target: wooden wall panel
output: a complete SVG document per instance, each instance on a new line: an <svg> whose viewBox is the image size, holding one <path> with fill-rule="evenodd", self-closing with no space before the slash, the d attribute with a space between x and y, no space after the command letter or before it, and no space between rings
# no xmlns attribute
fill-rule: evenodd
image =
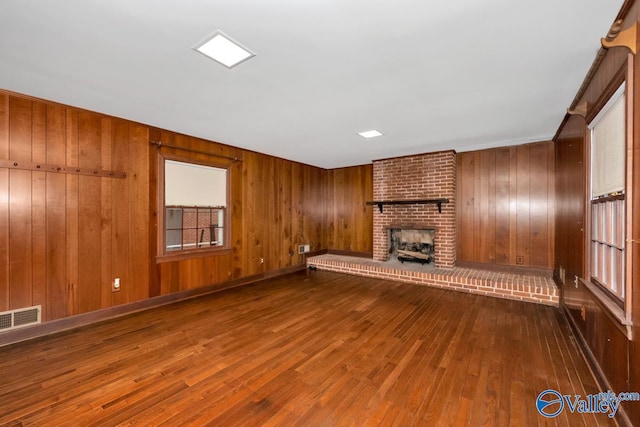
<svg viewBox="0 0 640 427"><path fill-rule="evenodd" d="M584 269L584 236L586 176L586 169L584 161L584 145L586 134L586 125L584 119L580 116L571 116L564 126L556 141L556 206L555 265L556 277L560 279L559 270L563 269L563 275L568 283L572 283L574 276L582 277Z"/></svg>
<svg viewBox="0 0 640 427"><path fill-rule="evenodd" d="M530 150L530 159L536 159L536 168L531 169L529 188L529 205L530 247L535 249L529 253L530 260L529 264L535 266L545 266L552 270L554 259L554 250L555 192L554 188L555 160L553 145L533 144ZM543 247L545 250L536 250Z"/></svg>
<svg viewBox="0 0 640 427"><path fill-rule="evenodd" d="M247 274L243 269L243 263L246 257L245 251L246 243L244 236L245 225L243 221L245 214L248 210L243 202L243 191L246 181L244 178L242 163L236 162L230 168L232 182L237 183L231 187L231 222L234 232L231 238L231 243L233 250L230 268L231 274L230 278L235 279L242 277Z"/></svg>
<svg viewBox="0 0 640 427"><path fill-rule="evenodd" d="M299 191L291 191L295 198L297 194L300 199L301 211L295 215L301 219L302 232L298 241L301 244L309 244L311 252L316 252L328 248L327 241L327 237L326 216L332 201L327 199L327 181L328 171L317 168L311 168L297 164L297 166L303 170L295 173L295 176L301 176L302 180L293 180L300 183ZM356 205L356 209L361 207Z"/></svg>
<svg viewBox="0 0 640 427"><path fill-rule="evenodd" d="M65 238L66 246L66 269L67 275L66 280L66 309L67 315L72 315L81 312L78 302L79 270L79 178L77 175L65 175L66 181L66 191L65 195L66 205L66 234ZM65 164L70 166L79 165L78 144L78 120L79 110L67 109L66 125Z"/></svg>
<svg viewBox="0 0 640 427"><path fill-rule="evenodd" d="M496 212L496 188L495 186L496 178L495 174L480 174L479 188L480 196L480 203L474 204L477 208L474 212L475 222L478 225L474 228L480 232L477 234L479 238L478 244L473 246L488 249L479 253L480 262L485 263L495 263L496 257L496 215L491 215L490 212ZM495 152L484 150L479 153L480 155L481 164L490 170L495 168L496 158Z"/></svg>
<svg viewBox="0 0 640 427"><path fill-rule="evenodd" d="M267 232L270 223L273 227L274 221L273 215L274 210L272 193L268 187L273 181L273 170L268 158L257 153L246 153L242 164L245 181L244 191L242 196L244 215L242 219L244 235L242 239L244 243L243 272L248 275L260 274L265 272L265 257L269 256L268 252Z"/></svg>
<svg viewBox="0 0 640 427"><path fill-rule="evenodd" d="M274 189L275 199L273 204L276 209L275 216L276 232L269 246L275 251L270 258L275 264L267 264L267 270L276 270L292 266L294 254L297 254L297 250L294 250L294 243L292 239L292 222L293 220L291 207L292 203L292 162L281 159L275 159L274 164L275 187Z"/></svg>
<svg viewBox="0 0 640 427"><path fill-rule="evenodd" d="M494 259L496 264L504 265L508 265L513 256L510 250L512 243L510 239L510 233L511 204L509 198L511 182L510 178L511 152L511 148L499 148L495 150L495 166L496 170L495 177L495 220L496 226L495 233L495 254ZM461 243L458 236L458 245L460 248Z"/></svg>
<svg viewBox="0 0 640 427"><path fill-rule="evenodd" d="M9 243L9 170L5 168L0 168L0 310L5 311L9 309L10 272ZM6 94L0 93L0 158L9 158L9 149L10 97Z"/></svg>
<svg viewBox="0 0 640 427"><path fill-rule="evenodd" d="M46 305L46 278L47 274L46 263L46 173L32 173L31 184L32 189L31 214L32 240L31 244L32 250L32 264L33 268L32 277L33 284L32 299L32 305ZM41 162L46 161L46 105L39 103L33 103L32 142L32 161Z"/></svg>
<svg viewBox="0 0 640 427"><path fill-rule="evenodd" d="M77 299L79 310L83 311L92 311L102 308L101 303L102 264L104 259L101 246L101 178L79 175L78 180L78 240L77 245L79 249ZM80 167L91 168L100 167L101 163L100 155L101 151L101 121L99 115L81 111L78 122L78 154ZM93 254L90 256L82 256L85 254Z"/></svg>
<svg viewBox="0 0 640 427"><path fill-rule="evenodd" d="M31 178L32 172L25 170L9 170L9 251L10 281L9 304L10 308L31 306L32 302L33 285L32 278L33 269L32 262L32 227L31 206L32 196ZM32 101L24 99L12 98L10 102L9 145L9 156L10 160L30 162L32 145Z"/></svg>
<svg viewBox="0 0 640 427"><path fill-rule="evenodd" d="M457 155L457 186L456 184L458 199L456 204L457 208L456 215L457 221L456 228L457 250L457 259L476 259L476 247L474 240L474 219L475 215L474 206L475 201L474 196L476 190L475 188L477 180L474 179L476 166L474 165L479 161L477 153L470 153L467 155ZM468 243L462 246L461 242Z"/></svg>
<svg viewBox="0 0 640 427"><path fill-rule="evenodd" d="M123 121L116 121L112 123L110 147L111 166L114 170L127 172L127 180L111 180L109 189L110 195L107 200L110 204L110 212L105 212L109 219L109 230L111 245L109 252L105 253L106 261L104 267L109 273L105 276L110 280L102 285L110 291L112 279L121 278L121 290L115 293L111 292L104 305L118 305L128 301L131 285L138 286L145 286L144 282L137 285L130 275L131 263L137 263L137 260L132 259L130 230L131 206L133 202L130 198L129 188L132 177L131 172L136 171L128 166L136 159L131 159L129 151L130 129L130 124ZM145 171L137 171L142 174Z"/></svg>
<svg viewBox="0 0 640 427"><path fill-rule="evenodd" d="M66 230L66 176L61 174L46 173L46 194L45 198L46 214L46 234L45 238L46 246L46 271L47 278L46 287L47 303L43 305L42 316L44 320L58 319L67 316L68 312L66 303L67 299ZM66 113L63 107L55 105L47 105L46 141L46 162L52 164L65 165L66 142L65 138L66 120Z"/></svg>
<svg viewBox="0 0 640 427"><path fill-rule="evenodd" d="M530 195L531 182L530 157L530 146L516 146L516 193L515 197L516 213L516 260L515 264L529 266L531 265L531 251L539 250L541 248L531 248L530 242L531 238L530 229Z"/></svg>
<svg viewBox="0 0 640 427"><path fill-rule="evenodd" d="M291 189L292 205L292 227L291 231L294 255L294 264L304 262L306 256L297 254L297 246L303 244L309 244L311 253L327 248L326 231L326 214L327 210L326 187L327 170L311 167L297 163L292 163L292 185Z"/></svg>
<svg viewBox="0 0 640 427"><path fill-rule="evenodd" d="M113 245L112 236L112 231L111 212L113 208L113 199L111 191L111 179L100 179L100 216L101 220L100 239L100 252L103 259L101 271L100 283L107 284L111 282L113 276L111 266L112 266L111 249ZM101 120L101 127L99 148L100 150L100 163L103 169L113 170L112 161L112 130L111 121L107 118L103 117ZM110 302L112 293L109 286L104 285L100 287L100 298L101 308L105 308L110 307Z"/></svg>
<svg viewBox="0 0 640 427"><path fill-rule="evenodd" d="M129 179L127 181L130 212L129 228L127 233L130 237L129 245L130 251L127 262L127 269L130 281L134 286L129 287L128 301L138 301L150 297L150 278L149 269L145 268L146 264L137 264L135 260L147 260L154 259L149 251L150 230L149 219L146 215L148 211L150 202L150 191L148 146L149 142L149 127L131 123L127 126L129 134L127 171ZM120 203L116 196L114 208L118 210Z"/></svg>
<svg viewBox="0 0 640 427"><path fill-rule="evenodd" d="M364 165L352 167L335 169L327 171L327 245L328 249L366 254L373 254L373 211L375 207L367 206L365 202L373 200L373 165Z"/></svg>
<svg viewBox="0 0 640 427"><path fill-rule="evenodd" d="M553 265L554 221L553 216L555 202L553 189L555 161L552 141L462 153L457 154L457 261L462 262L519 266L552 269Z"/></svg>

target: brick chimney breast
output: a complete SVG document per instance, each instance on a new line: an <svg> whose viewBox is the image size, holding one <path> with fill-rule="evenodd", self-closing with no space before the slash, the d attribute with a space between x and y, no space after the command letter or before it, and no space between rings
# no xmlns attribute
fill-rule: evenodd
<svg viewBox="0 0 640 427"><path fill-rule="evenodd" d="M442 205L441 214L435 204L397 205L385 205L382 214L377 207L373 205L373 242L374 246L373 259L380 261L387 261L389 247L388 228L435 229L435 266L442 268L454 268L456 260L455 201L456 183L456 152L452 150L373 161L373 201L434 199L445 198L450 201Z"/></svg>

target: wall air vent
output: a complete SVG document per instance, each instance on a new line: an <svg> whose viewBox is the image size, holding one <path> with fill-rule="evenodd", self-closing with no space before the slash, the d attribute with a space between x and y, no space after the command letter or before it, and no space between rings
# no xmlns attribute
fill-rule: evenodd
<svg viewBox="0 0 640 427"><path fill-rule="evenodd" d="M0 332L10 330L29 325L41 323L41 305L13 310L7 311L0 313Z"/></svg>

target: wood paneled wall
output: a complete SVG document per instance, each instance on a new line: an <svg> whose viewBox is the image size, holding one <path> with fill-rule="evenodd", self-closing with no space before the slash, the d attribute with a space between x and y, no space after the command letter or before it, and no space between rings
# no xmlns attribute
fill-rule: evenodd
<svg viewBox="0 0 640 427"><path fill-rule="evenodd" d="M582 116L569 116L556 139L556 163L557 167L556 180L557 209L556 224L556 258L554 271L557 281L562 288L562 302L599 365L613 388L618 391L628 388L627 379L627 371L629 344L625 334L608 317L605 311L581 281L574 281L575 277L584 277L584 240L586 189L585 139L586 135L586 122Z"/></svg>
<svg viewBox="0 0 640 427"><path fill-rule="evenodd" d="M568 315L576 329L579 342L585 345L588 358L594 366L598 376L602 375L615 392L636 391L640 389L640 347L638 339L640 332L640 281L638 277L640 261L639 245L627 244L626 250L631 252L632 276L626 278L632 285L633 340L627 340L624 326L612 316L604 303L580 281L574 282L574 277L586 278L587 274L585 262L585 236L587 199L585 188L588 177L587 160L587 125L624 78L631 79L634 83L627 86L627 96L632 102L634 128L633 141L629 141L635 149L630 155L634 165L632 176L634 191L640 188L640 143L640 85L640 67L637 63L637 58L631 59L623 47L608 50L579 97L574 101L578 105L588 105L586 118L579 116L566 116L555 137L557 166L556 181L557 197L556 234L556 257L554 272L557 282L562 289L561 305ZM622 28L626 29L640 20L640 9L636 2L626 2L620 18L625 19ZM640 420L640 405L633 402L622 404L630 420L637 424ZM640 198L636 192L631 201L636 218L640 210ZM634 221L635 228L639 229L639 221Z"/></svg>
<svg viewBox="0 0 640 427"><path fill-rule="evenodd" d="M0 168L0 311L41 304L43 320L55 319L111 306L148 297L149 267L148 184L148 128L137 124L81 110L0 93L0 157L20 163L43 163L65 167L113 170L127 172L126 179ZM125 285L121 292L111 293L111 279L119 276Z"/></svg>
<svg viewBox="0 0 640 427"><path fill-rule="evenodd" d="M327 206L327 247L332 250L355 252L373 255L373 207L365 205L367 201L373 200L373 165L367 165L359 166L335 169L327 171L327 198L329 202Z"/></svg>
<svg viewBox="0 0 640 427"><path fill-rule="evenodd" d="M298 255L298 245L309 244L312 251L326 249L324 217L326 210L324 180L326 171L324 170L252 152L246 152L244 156L243 169L243 232L241 241L243 248L243 274L250 275L284 268L305 263L304 255Z"/></svg>
<svg viewBox="0 0 640 427"><path fill-rule="evenodd" d="M583 117L577 115L569 117L556 141L556 209L555 264L556 278L572 283L575 276L582 277L583 273L585 204L586 167L584 159L584 149L586 125Z"/></svg>
<svg viewBox="0 0 640 427"><path fill-rule="evenodd" d="M257 277L304 264L305 258L296 251L299 244L309 244L313 252L327 249L326 228L327 206L334 202L327 199L326 170L166 131L88 111L0 91L0 158L29 163L38 162L62 166L122 171L128 175L123 179L0 168L0 311L41 304L43 308L43 322L182 291L218 284L222 286L230 280ZM158 216L157 206L159 150L196 159L219 159L221 155L240 159L231 164L231 249L208 256L170 260L156 259ZM204 155L164 146L158 150L150 141L211 153ZM120 292L111 293L111 284L114 277L120 277L122 285Z"/></svg>
<svg viewBox="0 0 640 427"><path fill-rule="evenodd" d="M529 144L470 152L457 153L457 210L456 214L457 262L465 262L553 269L554 215L555 207L554 184L554 146L552 142L540 142Z"/></svg>

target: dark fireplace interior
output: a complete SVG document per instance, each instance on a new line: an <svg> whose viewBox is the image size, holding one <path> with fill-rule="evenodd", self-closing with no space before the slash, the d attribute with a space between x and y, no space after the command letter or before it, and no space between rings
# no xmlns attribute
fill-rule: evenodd
<svg viewBox="0 0 640 427"><path fill-rule="evenodd" d="M414 262L424 264L432 263L435 259L434 240L435 234L435 230L431 229L417 229L395 228L388 228L389 242L389 260L396 259L402 263L407 262Z"/></svg>

